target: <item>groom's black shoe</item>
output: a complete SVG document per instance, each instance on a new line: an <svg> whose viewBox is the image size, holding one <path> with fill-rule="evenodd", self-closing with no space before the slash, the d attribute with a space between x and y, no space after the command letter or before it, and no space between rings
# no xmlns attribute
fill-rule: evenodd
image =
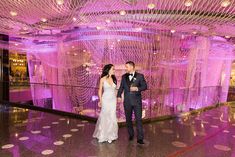
<svg viewBox="0 0 235 157"><path fill-rule="evenodd" d="M142 145L145 144L143 140L137 140L137 143Z"/></svg>
<svg viewBox="0 0 235 157"><path fill-rule="evenodd" d="M129 136L129 141L133 141L134 137L133 136Z"/></svg>

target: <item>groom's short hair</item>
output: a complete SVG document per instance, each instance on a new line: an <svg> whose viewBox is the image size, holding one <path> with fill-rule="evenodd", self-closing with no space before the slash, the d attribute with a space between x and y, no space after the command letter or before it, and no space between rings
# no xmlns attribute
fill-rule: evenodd
<svg viewBox="0 0 235 157"><path fill-rule="evenodd" d="M135 63L132 61L127 61L126 64L128 64L134 67L135 69Z"/></svg>

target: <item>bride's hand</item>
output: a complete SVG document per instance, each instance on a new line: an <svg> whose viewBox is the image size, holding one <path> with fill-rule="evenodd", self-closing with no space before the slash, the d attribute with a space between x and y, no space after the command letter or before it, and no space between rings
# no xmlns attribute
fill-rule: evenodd
<svg viewBox="0 0 235 157"><path fill-rule="evenodd" d="M98 107L101 107L102 105L101 106L102 102L100 100L98 103Z"/></svg>
<svg viewBox="0 0 235 157"><path fill-rule="evenodd" d="M120 103L122 102L122 98L118 98L117 102L118 100L118 103Z"/></svg>

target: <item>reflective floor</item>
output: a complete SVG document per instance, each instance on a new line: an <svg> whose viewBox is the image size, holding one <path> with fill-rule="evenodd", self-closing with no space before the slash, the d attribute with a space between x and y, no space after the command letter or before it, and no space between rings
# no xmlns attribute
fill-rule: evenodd
<svg viewBox="0 0 235 157"><path fill-rule="evenodd" d="M231 157L235 156L235 109L229 106L225 106L218 108L196 115L158 122L144 124L145 140L146 145L142 146L137 145L135 141L129 142L125 126L119 129L119 139L111 144L105 143L99 144L92 136L95 124L79 120L42 112L16 108L10 108L0 105L0 157L37 157L41 156L62 157L139 157L173 157L177 156L184 157Z"/></svg>

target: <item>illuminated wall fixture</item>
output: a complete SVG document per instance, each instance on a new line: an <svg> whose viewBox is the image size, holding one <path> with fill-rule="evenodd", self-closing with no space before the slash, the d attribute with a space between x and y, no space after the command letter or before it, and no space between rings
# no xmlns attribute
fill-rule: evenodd
<svg viewBox="0 0 235 157"><path fill-rule="evenodd" d="M231 37L227 35L224 37L228 39Z"/></svg>
<svg viewBox="0 0 235 157"><path fill-rule="evenodd" d="M155 8L155 4L151 3L147 5L148 9L154 9Z"/></svg>
<svg viewBox="0 0 235 157"><path fill-rule="evenodd" d="M63 5L64 4L64 0L56 0L56 3L59 5Z"/></svg>
<svg viewBox="0 0 235 157"><path fill-rule="evenodd" d="M222 8L223 7L227 7L231 4L230 0L223 0L221 3Z"/></svg>
<svg viewBox="0 0 235 157"><path fill-rule="evenodd" d="M10 11L10 15L13 16L17 16L17 12L13 11Z"/></svg>
<svg viewBox="0 0 235 157"><path fill-rule="evenodd" d="M123 16L126 15L126 11L124 10L122 10L118 13Z"/></svg>
<svg viewBox="0 0 235 157"><path fill-rule="evenodd" d="M195 35L198 33L195 31L191 32Z"/></svg>
<svg viewBox="0 0 235 157"><path fill-rule="evenodd" d="M193 3L192 0L186 0L184 4L187 8L188 7L192 6Z"/></svg>

